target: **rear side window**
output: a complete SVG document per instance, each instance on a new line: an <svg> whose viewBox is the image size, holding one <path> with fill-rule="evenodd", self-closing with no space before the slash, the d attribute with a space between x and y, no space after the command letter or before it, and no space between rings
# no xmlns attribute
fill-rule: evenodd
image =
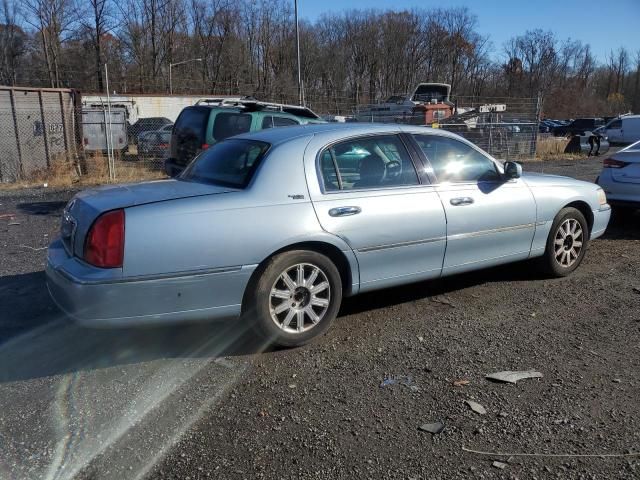
<svg viewBox="0 0 640 480"><path fill-rule="evenodd" d="M415 140L429 161L439 182L461 182L494 181L501 179L493 161L472 147L456 139L435 135L414 135Z"/></svg>
<svg viewBox="0 0 640 480"><path fill-rule="evenodd" d="M210 110L206 108L188 108L183 110L174 127L174 133L184 139L196 140L198 144L205 143L205 135L208 118Z"/></svg>
<svg viewBox="0 0 640 480"><path fill-rule="evenodd" d="M395 135L363 137L334 144L323 151L319 160L320 169L323 180L325 191L380 188L398 186L417 185L419 182L415 168L408 152L399 137Z"/></svg>
<svg viewBox="0 0 640 480"><path fill-rule="evenodd" d="M184 180L236 188L245 188L249 183L259 163L270 147L268 143L250 140L238 140L231 139L217 143L198 156L184 171L179 178Z"/></svg>
<svg viewBox="0 0 640 480"><path fill-rule="evenodd" d="M299 124L296 120L289 118L269 115L264 117L261 125L262 129L266 129L270 128L279 127L299 125Z"/></svg>
<svg viewBox="0 0 640 480"><path fill-rule="evenodd" d="M213 128L213 136L216 141L220 141L233 136L244 133L249 132L251 127L252 117L250 114L230 112L219 112L215 118Z"/></svg>

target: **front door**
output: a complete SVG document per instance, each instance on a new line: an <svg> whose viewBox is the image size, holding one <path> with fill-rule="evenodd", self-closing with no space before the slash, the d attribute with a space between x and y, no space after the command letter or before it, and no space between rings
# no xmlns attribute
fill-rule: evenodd
<svg viewBox="0 0 640 480"><path fill-rule="evenodd" d="M396 134L360 136L324 146L321 139L314 140L307 149L308 155L320 154L314 161L319 176L307 175L310 186L315 182L320 188L310 188L311 196L319 221L325 230L341 237L350 245L358 260L360 275L360 291L440 276L446 241L446 228L444 210L434 187L420 182L412 160L402 139Z"/></svg>
<svg viewBox="0 0 640 480"><path fill-rule="evenodd" d="M536 206L534 198L528 186L520 179L505 180L495 162L478 149L457 139L440 135L425 135L417 134L412 136L428 160L432 174L437 180L437 190L445 209L447 221L447 245L442 274L450 274L525 258L529 256L536 225Z"/></svg>
<svg viewBox="0 0 640 480"><path fill-rule="evenodd" d="M610 142L616 143L620 143L624 141L623 132L623 123L621 119L613 119L606 127L606 133Z"/></svg>

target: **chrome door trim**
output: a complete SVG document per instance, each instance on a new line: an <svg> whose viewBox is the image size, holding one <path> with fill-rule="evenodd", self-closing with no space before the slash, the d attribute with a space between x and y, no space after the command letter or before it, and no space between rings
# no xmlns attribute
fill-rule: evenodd
<svg viewBox="0 0 640 480"><path fill-rule="evenodd" d="M528 223L519 225L504 227L478 231L458 234L448 236L447 238L453 240L462 239L491 234L509 231L519 230L524 229L533 228L537 225L534 223Z"/></svg>
<svg viewBox="0 0 640 480"><path fill-rule="evenodd" d="M446 236L444 236L427 239L419 240L405 242L401 242L392 244L388 244L366 247L357 250L357 252L362 253L387 249L418 245L431 243L446 240Z"/></svg>

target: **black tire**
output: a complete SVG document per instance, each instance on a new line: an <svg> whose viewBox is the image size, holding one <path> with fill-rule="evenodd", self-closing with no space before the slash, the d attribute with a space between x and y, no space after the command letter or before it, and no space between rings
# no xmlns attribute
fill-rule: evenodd
<svg viewBox="0 0 640 480"><path fill-rule="evenodd" d="M342 298L342 284L340 274L333 262L327 257L314 251L298 250L293 250L276 255L259 271L257 280L249 285L245 299L244 318L252 323L257 333L271 344L286 347L300 346L325 333L329 328L338 313ZM328 307L311 307L312 294L307 289L308 297L304 291L300 294L302 299L297 305L299 311L301 305L309 306L320 319L315 324L308 314L303 314L303 328L309 327L308 330L292 332L293 324L298 328L298 316L291 318L289 327L280 327L272 317L271 308L280 306L280 303L273 305L277 299L272 299L271 294L272 288L282 287L278 290L284 291L282 276L296 265L303 265L303 276L306 280L310 277L314 267L321 271L316 278L322 278L321 273L329 284L328 293L323 292L318 294L324 296L328 295ZM284 325L291 308L279 314ZM286 301L297 302L296 298L291 296L290 300L280 300L283 305Z"/></svg>
<svg viewBox="0 0 640 480"><path fill-rule="evenodd" d="M556 277L563 277L568 275L574 271L581 263L587 250L590 234L587 221L582 213L578 210L572 207L566 207L561 210L554 220L547 241L544 255L541 259L541 264L545 272L550 275ZM581 236L570 240L571 244L560 245L556 245L556 237L562 234L558 231L566 222L574 220L578 222L582 230ZM570 254L570 250L566 250L572 244L577 241L581 242L580 249L575 259L571 259ZM556 257L556 252L561 246L566 251L566 255L561 250L560 257ZM567 257L573 262L569 265L563 264L562 259L568 264Z"/></svg>

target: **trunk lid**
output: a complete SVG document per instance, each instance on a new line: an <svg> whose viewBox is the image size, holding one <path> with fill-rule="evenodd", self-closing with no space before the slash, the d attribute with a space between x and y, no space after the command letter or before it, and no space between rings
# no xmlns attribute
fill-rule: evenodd
<svg viewBox="0 0 640 480"><path fill-rule="evenodd" d="M100 214L107 211L152 203L191 197L228 193L238 191L231 188L192 182L180 181L172 179L134 184L127 184L99 187L80 192L70 201L63 213L61 228L61 236L67 251L81 257L83 253L84 239L91 225Z"/></svg>
<svg viewBox="0 0 640 480"><path fill-rule="evenodd" d="M618 152L610 158L617 160L622 161L628 164L622 168L611 168L611 174L612 178L615 182L640 184L640 149L625 150L625 149Z"/></svg>

